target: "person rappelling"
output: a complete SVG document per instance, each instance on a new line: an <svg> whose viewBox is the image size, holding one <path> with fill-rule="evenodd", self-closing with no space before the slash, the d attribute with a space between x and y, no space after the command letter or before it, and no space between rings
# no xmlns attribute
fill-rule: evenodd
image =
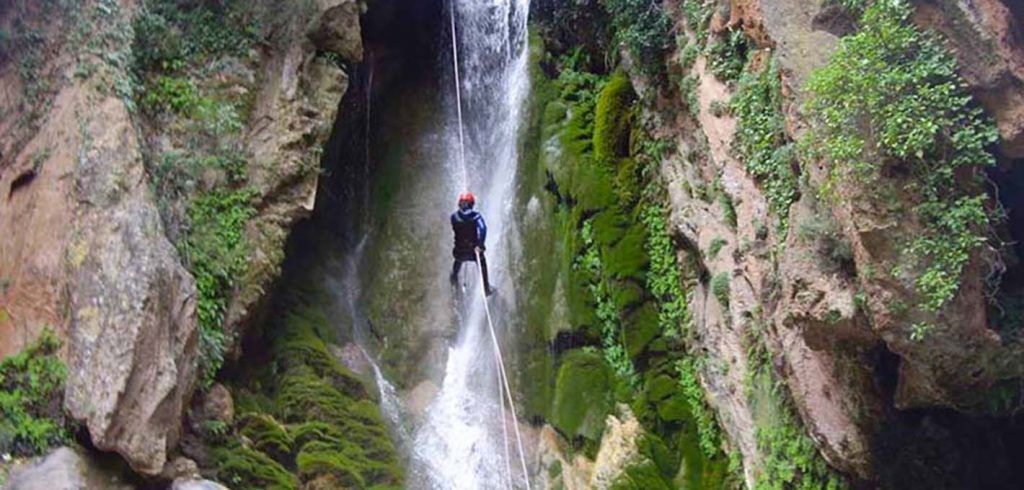
<svg viewBox="0 0 1024 490"><path fill-rule="evenodd" d="M454 245L452 253L454 260L450 277L451 283L455 286L458 282L458 275L463 262L476 262L479 257L479 266L483 280L485 293L489 296L495 292L489 281L488 270L484 254L487 229L486 223L482 214L473 209L475 205L475 196L470 192L463 192L458 199L458 209L451 214L451 224L454 234Z"/></svg>

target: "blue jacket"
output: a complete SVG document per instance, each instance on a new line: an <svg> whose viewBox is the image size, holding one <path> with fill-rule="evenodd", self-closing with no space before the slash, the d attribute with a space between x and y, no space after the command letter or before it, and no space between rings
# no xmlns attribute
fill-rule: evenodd
<svg viewBox="0 0 1024 490"><path fill-rule="evenodd" d="M461 210L457 210L451 214L451 223L454 234L454 247L455 251L472 253L473 247L479 247L483 248L486 238L487 228L483 215L474 210L470 209L465 211Z"/></svg>

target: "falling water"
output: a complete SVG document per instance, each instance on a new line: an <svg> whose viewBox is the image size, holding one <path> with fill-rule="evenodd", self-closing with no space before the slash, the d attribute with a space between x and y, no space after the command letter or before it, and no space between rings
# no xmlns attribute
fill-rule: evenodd
<svg viewBox="0 0 1024 490"><path fill-rule="evenodd" d="M510 289L505 272L509 232L517 158L516 144L522 104L529 87L526 72L526 52L528 0L454 0L461 74L462 106L465 128L465 170L460 165L454 89L450 95L446 153L450 168L448 185L452 195L465 188L474 191L489 226L489 263L491 275L501 291ZM493 348L485 328L483 304L480 299L479 281L469 281L470 289L465 295L459 316L458 336L449 350L441 388L427 410L425 420L414 436L413 467L425 472L428 481L409 483L434 488L502 488L509 477L502 431L503 415ZM463 274L476 276L476 267L466 266ZM500 301L511 301L511 295L499 293ZM521 483L523 475L517 474L513 476ZM502 321L500 313L496 321L500 325Z"/></svg>

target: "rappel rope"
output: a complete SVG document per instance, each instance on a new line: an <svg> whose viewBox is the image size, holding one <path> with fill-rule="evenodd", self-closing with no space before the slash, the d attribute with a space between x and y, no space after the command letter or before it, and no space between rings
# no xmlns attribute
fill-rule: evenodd
<svg viewBox="0 0 1024 490"><path fill-rule="evenodd" d="M514 402L511 393L503 359L488 304L482 268L479 267L481 259L479 250L474 250L481 280L481 293L487 322L491 339L493 344L499 380L499 399L502 415L501 420L504 443L505 459L508 482L511 486L511 465L508 450L509 443L508 438L507 422L504 415L506 400L510 409L519 457L524 480L527 490L531 489L526 461ZM469 181L465 158L465 148L463 122L461 104L461 96L457 34L456 29L454 0L449 0L450 20L453 56L454 78L457 111L459 142L459 157L464 186L468 187Z"/></svg>
<svg viewBox="0 0 1024 490"><path fill-rule="evenodd" d="M463 122L461 104L461 94L457 35L455 20L455 11L454 4L455 0L450 0L450 19L453 57L454 75L454 85L456 94L459 144L459 155L460 167L462 171L462 183L468 188L469 185L468 172L465 159L465 150Z"/></svg>

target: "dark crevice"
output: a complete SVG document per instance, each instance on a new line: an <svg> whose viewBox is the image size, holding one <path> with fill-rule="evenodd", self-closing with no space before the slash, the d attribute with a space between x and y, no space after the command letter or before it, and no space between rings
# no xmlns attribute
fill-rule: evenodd
<svg viewBox="0 0 1024 490"><path fill-rule="evenodd" d="M15 192L28 185L34 180L37 175L36 170L27 170L14 179L9 188L8 199L9 201Z"/></svg>

